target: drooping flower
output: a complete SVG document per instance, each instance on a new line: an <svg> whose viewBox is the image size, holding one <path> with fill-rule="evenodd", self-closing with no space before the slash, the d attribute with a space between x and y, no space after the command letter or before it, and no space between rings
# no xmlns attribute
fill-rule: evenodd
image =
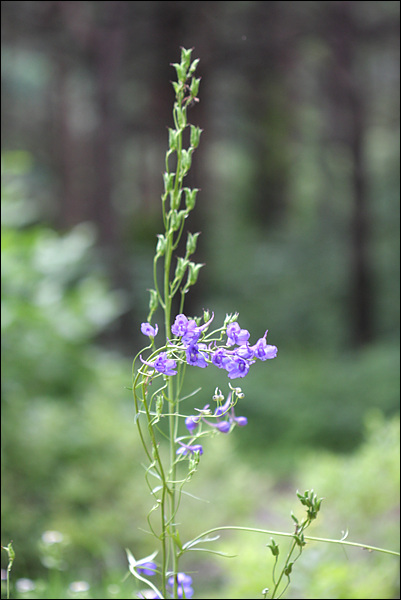
<svg viewBox="0 0 401 600"><path fill-rule="evenodd" d="M228 372L228 376L230 379L241 378L245 377L248 374L251 362L245 360L239 356L232 355L226 363L225 367Z"/></svg>
<svg viewBox="0 0 401 600"><path fill-rule="evenodd" d="M199 444L187 445L180 441L178 442L181 446L181 447L177 449L176 454L179 455L184 456L188 454L188 453L193 454L197 452L201 455L203 454L203 449L202 445Z"/></svg>
<svg viewBox="0 0 401 600"><path fill-rule="evenodd" d="M205 352L206 346L205 344L191 344L186 349L186 353L187 363L193 366L197 366L203 368L207 368L208 364L206 360L208 354Z"/></svg>
<svg viewBox="0 0 401 600"><path fill-rule="evenodd" d="M236 417L235 414L232 418L232 420L236 422L238 426L246 426L248 422L247 418L243 416Z"/></svg>
<svg viewBox="0 0 401 600"><path fill-rule="evenodd" d="M266 337L268 332L266 329L264 336L258 340L254 346L251 346L251 350L253 351L255 357L263 361L274 358L277 356L278 351L276 346L268 345L266 342Z"/></svg>
<svg viewBox="0 0 401 600"><path fill-rule="evenodd" d="M230 392L225 403L219 406L215 409L214 414L215 417L222 416L227 414L231 406L231 404L232 392Z"/></svg>
<svg viewBox="0 0 401 600"><path fill-rule="evenodd" d="M193 416L188 416L185 420L185 425L186 427L189 431L191 433L198 427L199 421L199 417Z"/></svg>
<svg viewBox="0 0 401 600"><path fill-rule="evenodd" d="M145 364L153 368L157 371L166 375L171 376L177 374L177 365L175 360L169 359L166 352L161 352L153 362L144 361L140 355L140 360Z"/></svg>
<svg viewBox="0 0 401 600"><path fill-rule="evenodd" d="M184 597L188 599L192 598L194 591L192 587L192 578L184 573L180 572L176 574L177 586L177 594L179 598L184 598ZM176 577L172 576L168 580L168 585L173 591Z"/></svg>
<svg viewBox="0 0 401 600"><path fill-rule="evenodd" d="M215 422L207 420L204 416L201 417L203 421L212 427L216 429L222 433L228 433L231 429L231 421L227 420L222 420L220 417L226 418L231 405L231 392L226 401L223 405L217 407L212 415L218 419Z"/></svg>
<svg viewBox="0 0 401 600"><path fill-rule="evenodd" d="M233 322L228 325L226 330L227 336L227 345L230 346L237 344L238 345L246 344L250 336L249 331L245 329L241 329L237 322Z"/></svg>
<svg viewBox="0 0 401 600"><path fill-rule="evenodd" d="M158 331L158 325L156 324L155 328L150 325L150 324L146 322L141 324L141 332L145 335L150 337L154 337L157 335Z"/></svg>
<svg viewBox="0 0 401 600"><path fill-rule="evenodd" d="M222 348L218 348L212 355L211 359L213 364L219 368L225 368L228 358L226 351Z"/></svg>
<svg viewBox="0 0 401 600"><path fill-rule="evenodd" d="M230 431L231 427L231 425L229 421L220 421L213 425L216 429L222 433L227 433Z"/></svg>

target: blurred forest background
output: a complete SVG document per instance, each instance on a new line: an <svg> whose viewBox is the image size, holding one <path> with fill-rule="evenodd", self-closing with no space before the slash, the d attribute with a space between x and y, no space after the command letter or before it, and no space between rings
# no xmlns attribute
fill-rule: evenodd
<svg viewBox="0 0 401 600"><path fill-rule="evenodd" d="M338 538L349 527L352 540L394 548L398 545L399 473L399 1L134 2L112 1L2 1L2 545L13 539L17 555L13 571L13 595L20 598L137 597L134 581L121 581L126 569L125 546L139 557L154 551L152 539L140 530L151 504L144 482L141 449L136 439L130 390L130 361L144 343L138 326L146 319L156 234L162 231L160 203L168 127L172 125L174 62L179 62L181 46L194 49L193 58L199 58L200 100L190 111L189 120L204 129L187 184L201 189L187 229L201 232L195 261L205 263L185 311L195 316L208 307L220 322L226 313L240 312L240 325L250 330L255 341L269 328L268 342L279 347L277 360L257 366L241 384L246 396L241 407L249 427L211 440L194 483L194 493L212 501L205 511L189 499L182 516L189 536L214 525L231 524L290 530L296 489L312 488L325 499L321 522L312 534ZM312 544L294 575L288 598L398 598L398 564L390 557ZM269 583L270 566L266 541L234 533L217 543L239 559L208 558L186 564L194 579L197 598L256 598ZM189 391L200 385L203 405L218 385L225 390L227 382L200 369L189 374ZM75 580L89 581L89 591L67 588ZM49 542L48 530L61 533Z"/></svg>

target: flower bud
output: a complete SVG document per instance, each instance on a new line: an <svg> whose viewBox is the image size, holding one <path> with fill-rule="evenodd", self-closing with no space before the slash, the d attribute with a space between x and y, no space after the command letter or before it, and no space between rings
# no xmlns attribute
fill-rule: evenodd
<svg viewBox="0 0 401 600"><path fill-rule="evenodd" d="M173 190L175 173L169 173L165 172L163 175L164 184L165 192L169 193Z"/></svg>
<svg viewBox="0 0 401 600"><path fill-rule="evenodd" d="M189 269L187 285L191 286L195 284L198 278L200 268L201 268L205 265L201 264L196 264L192 262L189 262Z"/></svg>
<svg viewBox="0 0 401 600"><path fill-rule="evenodd" d="M180 226L182 217L182 211L178 212L176 209L172 209L170 213L170 222L171 230L174 231L178 230Z"/></svg>
<svg viewBox="0 0 401 600"><path fill-rule="evenodd" d="M197 193L199 190L195 188L194 189L184 188L185 194L185 201L187 210L189 211L193 210L195 206L196 198Z"/></svg>
<svg viewBox="0 0 401 600"><path fill-rule="evenodd" d="M194 234L188 232L187 242L186 247L186 256L190 256L195 252L197 243L197 239L200 234L199 232ZM207 320L209 319L205 319L205 321Z"/></svg>
<svg viewBox="0 0 401 600"><path fill-rule="evenodd" d="M192 50L193 49L189 49L181 48L181 64L186 71L187 71L190 65Z"/></svg>
<svg viewBox="0 0 401 600"><path fill-rule="evenodd" d="M167 244L165 236L161 235L163 234L157 234L158 240L156 248L156 254L159 256L163 256L165 253L166 248L166 244Z"/></svg>
<svg viewBox="0 0 401 600"><path fill-rule="evenodd" d="M202 131L200 128L192 125L190 125L190 146L194 148L197 148L199 144L200 138Z"/></svg>
<svg viewBox="0 0 401 600"><path fill-rule="evenodd" d="M181 280L184 275L189 262L188 260L181 257L177 257L177 264L175 272L175 279L177 280Z"/></svg>
<svg viewBox="0 0 401 600"><path fill-rule="evenodd" d="M200 78L193 78L191 82L190 89L191 95L194 99L197 96L199 88L200 80Z"/></svg>
<svg viewBox="0 0 401 600"><path fill-rule="evenodd" d="M149 308L151 312L155 312L158 307L159 302L158 300L158 296L156 290L152 289L149 290L150 294Z"/></svg>
<svg viewBox="0 0 401 600"><path fill-rule="evenodd" d="M181 202L182 189L176 190L172 189L170 192L170 200L171 208L177 210L178 210L179 207Z"/></svg>
<svg viewBox="0 0 401 600"><path fill-rule="evenodd" d="M176 69L177 77L180 82L185 82L187 77L186 73L187 69L184 64L172 63L171 66L172 66Z"/></svg>
<svg viewBox="0 0 401 600"><path fill-rule="evenodd" d="M185 175L190 169L192 161L191 152L191 150L182 149L181 154L181 162L182 174Z"/></svg>
<svg viewBox="0 0 401 600"><path fill-rule="evenodd" d="M179 136L178 132L175 130L170 128L168 129L169 135L169 148L172 150L177 150L178 146L178 142Z"/></svg>
<svg viewBox="0 0 401 600"><path fill-rule="evenodd" d="M195 59L192 63L190 67L188 72L188 76L190 76L194 73L196 69L200 59Z"/></svg>

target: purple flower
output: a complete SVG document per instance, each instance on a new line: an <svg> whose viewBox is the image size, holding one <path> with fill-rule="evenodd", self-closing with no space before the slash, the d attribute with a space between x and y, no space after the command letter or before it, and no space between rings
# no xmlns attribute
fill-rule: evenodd
<svg viewBox="0 0 401 600"><path fill-rule="evenodd" d="M201 326L197 326L195 319L188 319L184 314L180 314L176 316L175 321L171 328L172 334L178 337L181 337L183 342L187 344L195 345L201 336L202 332L206 329L214 318L214 313L212 316L205 324Z"/></svg>
<svg viewBox="0 0 401 600"><path fill-rule="evenodd" d="M202 445L198 444L191 445L187 445L179 441L178 443L182 446L181 447L177 449L176 454L179 455L184 456L188 454L188 453L193 454L197 451L201 456L203 453L203 449Z"/></svg>
<svg viewBox="0 0 401 600"><path fill-rule="evenodd" d="M207 353L204 351L206 347L204 344L194 344L187 347L186 352L187 363L191 365L196 366L203 368L207 367L208 365L206 361Z"/></svg>
<svg viewBox="0 0 401 600"><path fill-rule="evenodd" d="M201 334L201 330L193 319L189 319L183 314L177 315L174 323L171 328L172 334L178 337L181 337L184 343L189 343L196 344Z"/></svg>
<svg viewBox="0 0 401 600"><path fill-rule="evenodd" d="M140 360L145 364L153 368L157 371L166 375L170 376L178 374L176 368L177 368L176 361L172 359L169 359L166 352L161 352L156 359L152 362L148 362L142 359L140 355Z"/></svg>
<svg viewBox="0 0 401 600"><path fill-rule="evenodd" d="M141 575L150 576L154 575L157 571L157 564L152 561L148 561L142 563L138 562L136 566L137 571L141 574Z"/></svg>
<svg viewBox="0 0 401 600"><path fill-rule="evenodd" d="M155 337L157 334L158 330L158 326L157 323L154 329L150 324L146 322L141 324L141 330L143 334L150 337Z"/></svg>
<svg viewBox="0 0 401 600"><path fill-rule="evenodd" d="M222 405L217 407L215 411L214 412L214 416L218 417L219 416L226 415L231 405L231 399L232 395L231 391L228 395L226 402Z"/></svg>
<svg viewBox="0 0 401 600"><path fill-rule="evenodd" d="M245 344L248 340L250 336L249 330L241 329L238 323L234 322L229 324L226 331L228 339L227 343L228 347L236 344L239 345Z"/></svg>
<svg viewBox="0 0 401 600"><path fill-rule="evenodd" d="M225 368L225 366L228 360L229 360L225 350L221 348L218 348L213 354L211 358L213 364L219 368Z"/></svg>
<svg viewBox="0 0 401 600"><path fill-rule="evenodd" d="M194 592L192 586L192 578L184 573L177 573L176 577L177 583L177 594L180 599L184 597L188 599L192 598ZM171 576L168 580L168 584L171 589L174 590L175 577Z"/></svg>
<svg viewBox="0 0 401 600"><path fill-rule="evenodd" d="M249 371L250 366L250 362L247 361L238 356L232 355L226 364L225 367L228 372L228 376L230 379L241 378L245 377Z"/></svg>
<svg viewBox="0 0 401 600"><path fill-rule="evenodd" d="M247 342L246 343L235 350L235 355L246 360L250 360L250 359L254 358L254 352Z"/></svg>
<svg viewBox="0 0 401 600"><path fill-rule="evenodd" d="M227 433L230 431L231 427L231 426L230 422L226 421L220 421L214 425L219 431L223 433Z"/></svg>
<svg viewBox="0 0 401 600"><path fill-rule="evenodd" d="M188 320L186 316L182 314L180 314L176 316L175 321L171 328L172 334L178 337L184 336L186 332L188 327Z"/></svg>
<svg viewBox="0 0 401 600"><path fill-rule="evenodd" d="M207 420L203 417L201 418L210 426L215 428L219 431L223 433L228 433L231 428L231 421L221 420L218 418L216 422L212 422ZM214 412L214 416L217 417L223 416L227 416L229 410L231 405L231 392L226 401L222 406L218 406Z"/></svg>
<svg viewBox="0 0 401 600"><path fill-rule="evenodd" d="M254 346L251 346L251 350L253 351L255 357L263 361L274 358L277 356L278 351L276 346L269 345L266 343L267 329L264 336L258 340Z"/></svg>
<svg viewBox="0 0 401 600"><path fill-rule="evenodd" d="M199 417L193 416L188 416L185 420L185 425L189 431L190 432L192 433L197 427L199 423Z"/></svg>
<svg viewBox="0 0 401 600"><path fill-rule="evenodd" d="M248 422L246 417L242 416L236 417L235 414L232 418L232 420L236 422L238 426L246 426ZM234 415L234 412L233 413Z"/></svg>

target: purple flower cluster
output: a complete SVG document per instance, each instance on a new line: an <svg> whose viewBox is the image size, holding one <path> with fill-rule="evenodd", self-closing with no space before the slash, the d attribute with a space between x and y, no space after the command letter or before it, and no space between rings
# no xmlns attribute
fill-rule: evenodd
<svg viewBox="0 0 401 600"><path fill-rule="evenodd" d="M241 329L238 323L234 321L228 324L226 329L227 341L225 346L217 347L215 342L208 344L200 343L203 334L213 319L214 315L204 324L199 326L194 319L190 319L183 314L178 314L171 328L172 334L182 342L187 364L205 369L210 363L227 371L229 379L242 378L246 376L252 364L258 359L263 361L277 357L277 347L266 343L267 332L253 345L249 344L250 332L245 329ZM161 352L153 362L141 361L164 375L175 375L177 371L176 361L168 356L167 352ZM158 331L158 326L153 327L148 323L142 323L141 327L142 333L152 338L156 336ZM170 346L174 347L173 343L169 342Z"/></svg>
<svg viewBox="0 0 401 600"><path fill-rule="evenodd" d="M176 574L177 584L177 592L178 598L185 598L189 599L192 598L194 591L192 587L192 578L184 573L180 572ZM172 592L174 588L175 578L176 577L172 576L168 579L168 585L171 589Z"/></svg>
<svg viewBox="0 0 401 600"><path fill-rule="evenodd" d="M263 361L277 356L277 347L266 344L267 330L264 336L257 341L255 345L250 346L248 341L250 337L249 331L241 328L237 322L232 322L226 328L227 342L225 347L207 346L198 342L203 332L208 326L213 317L200 328L193 319L188 319L184 314L179 314L176 318L171 330L176 337L180 337L186 349L186 359L188 364L205 368L210 362L219 368L226 369L229 379L241 378L245 377L249 371L250 366L258 359ZM234 346L239 346L232 350L228 350Z"/></svg>

